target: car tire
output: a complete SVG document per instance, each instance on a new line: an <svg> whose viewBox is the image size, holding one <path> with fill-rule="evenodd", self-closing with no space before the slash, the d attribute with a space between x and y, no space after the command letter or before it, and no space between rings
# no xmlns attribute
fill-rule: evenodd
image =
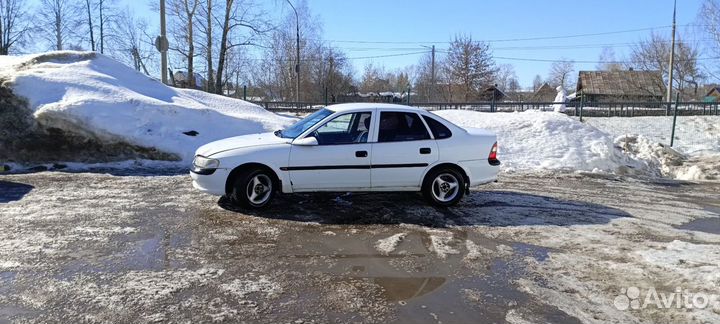
<svg viewBox="0 0 720 324"><path fill-rule="evenodd" d="M257 209L265 207L271 201L274 196L275 186L272 173L270 171L260 168L254 168L247 170L243 170L235 177L233 185L229 195L230 201L234 204L241 207L248 208Z"/></svg>
<svg viewBox="0 0 720 324"><path fill-rule="evenodd" d="M427 174L423 182L422 193L425 199L432 205L440 207L448 207L457 204L463 197L465 192L466 184L464 176L454 168L450 167L444 167L432 171Z"/></svg>

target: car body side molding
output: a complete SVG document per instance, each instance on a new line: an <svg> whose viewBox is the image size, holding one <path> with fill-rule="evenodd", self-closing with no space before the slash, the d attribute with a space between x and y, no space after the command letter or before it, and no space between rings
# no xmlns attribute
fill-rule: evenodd
<svg viewBox="0 0 720 324"><path fill-rule="evenodd" d="M429 165L426 163L409 163L407 164L387 164L365 165L337 165L315 166L298 166L280 167L280 170L285 171L295 171L318 170L326 170L349 169L358 169L399 168L407 168L426 167Z"/></svg>

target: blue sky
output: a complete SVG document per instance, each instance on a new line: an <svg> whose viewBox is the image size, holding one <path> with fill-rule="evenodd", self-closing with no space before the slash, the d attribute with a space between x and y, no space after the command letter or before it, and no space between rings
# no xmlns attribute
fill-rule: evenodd
<svg viewBox="0 0 720 324"><path fill-rule="evenodd" d="M408 1L351 1L309 0L311 9L323 18L325 29L325 38L331 40L409 41L419 44L372 44L378 47L415 47L421 51L420 44L447 47L446 42L456 34L461 33L471 34L476 40L496 40L599 33L670 25L672 16L672 0L540 1ZM495 56L554 60L564 57L578 61L597 61L602 47L537 49L538 46L555 46L612 44L619 60L629 49L629 44L647 36L650 30L607 35L548 40L495 42L490 43ZM513 63L522 86L530 86L536 73L546 77L551 63L496 59L497 63ZM702 0L679 0L678 5L678 25L694 24ZM420 55L374 59L390 68L413 64ZM348 52L348 56L361 56L380 55L393 52L380 50L364 52ZM576 69L594 69L596 64L576 64ZM687 27L679 27L680 31L689 33L688 38L698 38ZM671 28L657 29L670 36ZM345 47L358 46L358 44L336 43ZM355 61L356 66L362 67L365 62Z"/></svg>
<svg viewBox="0 0 720 324"><path fill-rule="evenodd" d="M360 1L306 0L313 14L321 18L325 39L344 49L349 58L411 53L425 50L422 46L436 45L437 49L444 49L454 35L462 33L471 35L475 40L500 40L599 33L643 29L638 31L603 35L553 39L490 42L497 64L509 63L514 66L522 86L529 87L535 75L546 76L551 63L503 59L498 57L550 60L565 58L577 61L597 61L603 45L611 44L619 60L629 51L630 44L648 36L652 27L670 26L672 14L672 0L598 0L572 1L566 0L544 1L510 1L450 0L445 1L409 0L366 0ZM704 41L694 28L683 26L697 23L697 12L703 0L678 0L678 29L688 39ZM390 70L417 63L421 54L402 56L351 60L359 73L368 62L383 65ZM130 5L136 12L155 20L155 14L149 11L149 2L142 0L117 0L119 6ZM289 9L284 0L259 0L273 16L281 17ZM596 63L577 63L576 70L595 70ZM670 28L659 28L655 30L670 36ZM389 42L385 43L352 43L354 41Z"/></svg>

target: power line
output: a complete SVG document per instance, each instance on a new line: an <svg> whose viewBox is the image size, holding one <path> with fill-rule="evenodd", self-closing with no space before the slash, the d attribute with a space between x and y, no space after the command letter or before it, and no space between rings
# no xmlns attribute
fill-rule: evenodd
<svg viewBox="0 0 720 324"><path fill-rule="evenodd" d="M511 50L515 51L528 50L552 50L565 49L569 50L574 49L592 49L608 47L616 48L623 47L631 47L637 45L637 43L627 42L623 43L602 43L580 44L547 45L529 46L515 46L495 47L491 47L491 51L498 51ZM416 50L420 48L416 47L343 47L341 46L336 48L338 48L348 52L382 51L394 52L403 51ZM685 42L707 43L714 40L709 39L699 39L695 40L686 40Z"/></svg>
<svg viewBox="0 0 720 324"><path fill-rule="evenodd" d="M504 42L529 41L559 39L574 38L600 36L647 31L669 28L672 26L666 25L660 26L650 27L612 31L592 33L574 34L566 35L546 36L500 39L495 39L477 40L478 42L482 41L488 43ZM358 40L324 40L325 41L333 43L373 44L431 44L450 43L453 41L380 41ZM684 26L699 26L693 24L681 25ZM324 41L319 39L316 41Z"/></svg>
<svg viewBox="0 0 720 324"><path fill-rule="evenodd" d="M506 60L522 61L535 62L562 62L563 60L542 59L528 58L505 57L497 56L493 56L493 59ZM578 60L569 60L575 63L603 64L625 64L636 63L631 61L600 61ZM676 62L698 61L709 60L720 60L720 57L706 57L704 58L700 58L685 60L676 60Z"/></svg>
<svg viewBox="0 0 720 324"><path fill-rule="evenodd" d="M351 57L347 58L348 60L365 59L381 58L388 57L404 56L422 54L429 53L431 52L426 50L426 51L413 52L409 53L392 54L382 55L373 56L357 57Z"/></svg>

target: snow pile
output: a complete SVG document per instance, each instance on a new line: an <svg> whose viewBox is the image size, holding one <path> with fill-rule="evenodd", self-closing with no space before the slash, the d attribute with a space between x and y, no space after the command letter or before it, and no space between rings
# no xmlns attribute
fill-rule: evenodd
<svg viewBox="0 0 720 324"><path fill-rule="evenodd" d="M693 155L711 155L720 154L720 116L678 116L675 131L674 149L684 154ZM653 142L669 145L672 132L672 116L653 116L651 117L607 117L587 118L586 123L604 131L615 137L627 135L642 135Z"/></svg>
<svg viewBox="0 0 720 324"><path fill-rule="evenodd" d="M197 147L210 141L233 136L275 130L289 124L292 120L269 112L256 105L244 101L193 90L171 88L103 55L90 52L62 51L16 57L0 57L0 77L16 96L26 99L32 117L45 128L56 128L75 135L105 143L121 142L169 153L184 161L190 160Z"/></svg>
<svg viewBox="0 0 720 324"><path fill-rule="evenodd" d="M660 169L663 175L682 180L720 180L720 116L678 116L676 125L674 145L671 149L669 145L672 132L672 117L660 116L656 117L645 117L623 118L616 117L604 118L591 118L586 122L616 137L616 144L624 149L631 155L644 160Z"/></svg>
<svg viewBox="0 0 720 324"><path fill-rule="evenodd" d="M715 180L720 179L720 155L710 154L699 154L694 156L681 153L674 149L666 145L654 142L642 135L623 135L616 138L616 144L624 150L629 155L637 159L643 160L649 167L658 169L663 176L682 180Z"/></svg>
<svg viewBox="0 0 720 324"><path fill-rule="evenodd" d="M521 171L555 170L624 173L640 173L645 174L654 172L647 169L646 164L627 155L617 148L611 136L593 127L582 123L563 114L546 112L530 111L511 113L487 113L459 110L445 110L433 112L460 126L483 128L494 132L498 135L499 158L502 162L501 170L508 172Z"/></svg>

